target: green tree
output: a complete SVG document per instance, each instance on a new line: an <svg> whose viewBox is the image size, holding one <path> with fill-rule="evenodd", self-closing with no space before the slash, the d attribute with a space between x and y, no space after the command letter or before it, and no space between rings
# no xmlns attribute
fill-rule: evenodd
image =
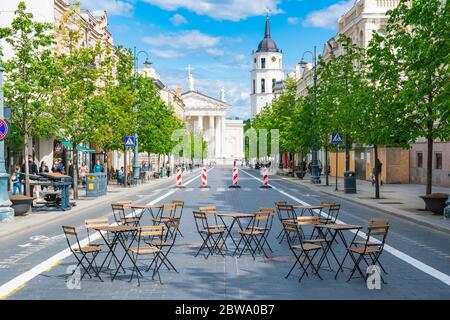
<svg viewBox="0 0 450 320"><path fill-rule="evenodd" d="M28 148L33 136L50 136L53 132L54 125L52 118L44 115L48 115L49 97L52 92L52 85L55 69L52 59L51 46L54 40L51 33L52 25L47 23L34 22L32 14L26 11L26 6L24 2L20 2L10 27L0 29L0 39L4 39L11 47L14 53L13 57L4 63L7 81L4 86L4 92L6 104L12 107L12 113L11 124L18 133L23 136L23 146L26 181L25 182L25 194L29 196L29 169L27 155L31 152Z"/></svg>
<svg viewBox="0 0 450 320"><path fill-rule="evenodd" d="M399 103L398 107L401 108L402 120L410 128L408 140L413 141L420 137L425 137L427 141L427 173L426 194L432 193L433 144L436 139L443 140L449 139L450 135L449 76L449 45L450 22L449 15L449 2L437 0L417 0L413 1L401 0L397 8L388 12L389 17L385 36L375 34L371 43L370 56L376 61L378 76L385 78L399 88L398 92L394 92L394 97Z"/></svg>
<svg viewBox="0 0 450 320"><path fill-rule="evenodd" d="M95 118L92 117L93 109L96 109L98 101L95 96L97 89L97 82L99 79L99 70L97 70L96 62L100 60L100 46L90 47L84 47L79 44L83 36L83 21L78 17L77 10L77 5L73 5L57 23L58 39L59 44L63 49L60 53L56 55L55 60L59 72L59 76L56 83L57 87L52 98L53 108L52 113L59 125L59 129L57 134L60 138L71 142L73 147L73 167L74 199L78 199L78 155L77 148L81 143L88 142L92 139L96 127Z"/></svg>

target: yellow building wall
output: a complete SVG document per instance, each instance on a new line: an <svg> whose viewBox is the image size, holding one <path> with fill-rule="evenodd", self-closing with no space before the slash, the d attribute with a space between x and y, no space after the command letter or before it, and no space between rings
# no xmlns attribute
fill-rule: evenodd
<svg viewBox="0 0 450 320"><path fill-rule="evenodd" d="M379 154L379 158L382 163L382 172L380 177L383 183L409 183L409 151L399 148L379 148L378 152ZM370 180L375 161L375 157L373 147L370 150L370 162L366 163L366 175L368 180Z"/></svg>

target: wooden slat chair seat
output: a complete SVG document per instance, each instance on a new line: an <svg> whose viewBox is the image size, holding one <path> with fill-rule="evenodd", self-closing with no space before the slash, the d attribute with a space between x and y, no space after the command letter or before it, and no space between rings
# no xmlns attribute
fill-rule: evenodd
<svg viewBox="0 0 450 320"><path fill-rule="evenodd" d="M102 249L98 246L94 245L89 245L79 248L74 248L75 253L76 252L83 253L89 253L100 252L101 250Z"/></svg>
<svg viewBox="0 0 450 320"><path fill-rule="evenodd" d="M314 244L308 244L304 243L303 245L293 245L293 248L306 251L318 250L322 247Z"/></svg>

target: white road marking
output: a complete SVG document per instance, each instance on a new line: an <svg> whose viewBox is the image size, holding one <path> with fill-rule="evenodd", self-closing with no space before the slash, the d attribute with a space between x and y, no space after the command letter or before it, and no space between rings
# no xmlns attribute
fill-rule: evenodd
<svg viewBox="0 0 450 320"><path fill-rule="evenodd" d="M219 192L225 192L225 188L220 187L222 188L217 188L216 191Z"/></svg>
<svg viewBox="0 0 450 320"><path fill-rule="evenodd" d="M385 244L384 250L390 253L401 260L407 263L421 271L433 277L447 285L450 286L450 276L420 261L400 251L389 245ZM272 188L282 194L303 205L309 205L309 204L277 188L272 185ZM262 180L243 170L241 171L253 178L261 182ZM366 239L366 234L360 231L358 235ZM380 241L376 239L371 237L370 241L380 243ZM336 220L337 223L346 223L340 220ZM315 210L316 214L320 211ZM324 212L320 214L325 215ZM357 231L351 231L354 233Z"/></svg>
<svg viewBox="0 0 450 320"><path fill-rule="evenodd" d="M26 284L26 283L47 270L52 266L56 264L60 260L64 259L71 255L71 252L69 248L67 248L39 264L2 285L0 288L0 297L6 296L18 288ZM166 193L158 198L148 203L148 205L152 205L173 194L178 190L171 190ZM80 241L80 246L85 246L89 244L89 240L90 239L86 238ZM96 240L100 238L100 234L97 233L91 236L91 241ZM192 183L196 179L200 178L200 174L185 183L185 185Z"/></svg>

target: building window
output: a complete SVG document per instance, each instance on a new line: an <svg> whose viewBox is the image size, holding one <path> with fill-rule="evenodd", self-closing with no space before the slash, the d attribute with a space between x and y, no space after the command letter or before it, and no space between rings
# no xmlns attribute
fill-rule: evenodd
<svg viewBox="0 0 450 320"><path fill-rule="evenodd" d="M253 94L257 93L256 92L256 80L253 80Z"/></svg>
<svg viewBox="0 0 450 320"><path fill-rule="evenodd" d="M266 60L267 59L263 58L261 60L261 68L264 69L266 68Z"/></svg>
<svg viewBox="0 0 450 320"><path fill-rule="evenodd" d="M442 153L436 153L435 156L435 169L442 169Z"/></svg>
<svg viewBox="0 0 450 320"><path fill-rule="evenodd" d="M261 82L261 93L265 93L265 79L262 79Z"/></svg>
<svg viewBox="0 0 450 320"><path fill-rule="evenodd" d="M422 152L418 152L416 155L417 167L419 168L423 168L423 154Z"/></svg>
<svg viewBox="0 0 450 320"><path fill-rule="evenodd" d="M257 62L257 60L258 59L254 58L254 62L255 66Z"/></svg>
<svg viewBox="0 0 450 320"><path fill-rule="evenodd" d="M276 83L276 79L272 79L272 91L273 93Z"/></svg>

